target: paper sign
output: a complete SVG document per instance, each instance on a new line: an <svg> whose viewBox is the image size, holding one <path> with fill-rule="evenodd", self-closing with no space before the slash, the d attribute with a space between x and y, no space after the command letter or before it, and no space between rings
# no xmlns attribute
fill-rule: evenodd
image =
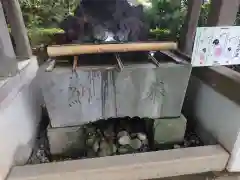
<svg viewBox="0 0 240 180"><path fill-rule="evenodd" d="M191 61L192 66L196 67L201 66L206 66L229 65L240 64L240 26L230 26L228 27L203 27L197 28L195 39L193 52L192 57L192 63Z"/></svg>

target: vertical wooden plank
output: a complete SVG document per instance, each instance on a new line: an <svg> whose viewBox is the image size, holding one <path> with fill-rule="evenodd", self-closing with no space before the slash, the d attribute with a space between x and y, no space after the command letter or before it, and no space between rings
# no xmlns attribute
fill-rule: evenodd
<svg viewBox="0 0 240 180"><path fill-rule="evenodd" d="M186 54L187 54L191 55L193 46L194 39L195 33L199 18L201 10L202 0L189 0L188 3L188 10L183 27L182 28L180 39L180 50Z"/></svg>
<svg viewBox="0 0 240 180"><path fill-rule="evenodd" d="M208 18L208 25L211 26L218 26L233 25L236 19L236 17L239 7L239 0L212 0L210 8L210 10Z"/></svg>
<svg viewBox="0 0 240 180"><path fill-rule="evenodd" d="M5 77L12 76L16 74L17 72L17 64L13 47L11 41L4 14L1 2L0 0L0 78Z"/></svg>
<svg viewBox="0 0 240 180"><path fill-rule="evenodd" d="M14 50L12 45L9 33L6 22L2 6L1 1L0 2L0 44L1 52L5 54L4 55L10 57L10 58L14 58L15 56ZM1 55L2 57L2 54L0 54ZM1 63L1 59L0 61Z"/></svg>
<svg viewBox="0 0 240 180"><path fill-rule="evenodd" d="M5 0L3 1L2 1L4 9L6 13L8 21L11 27L11 31L16 45L16 54L18 59L27 59L31 57L32 55L31 47L29 41L26 28L24 22L20 6L18 0Z"/></svg>

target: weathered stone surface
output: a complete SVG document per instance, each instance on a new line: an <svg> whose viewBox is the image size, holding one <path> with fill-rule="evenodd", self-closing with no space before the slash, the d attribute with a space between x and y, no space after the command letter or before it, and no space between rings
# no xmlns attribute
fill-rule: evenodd
<svg viewBox="0 0 240 180"><path fill-rule="evenodd" d="M84 145L84 140L83 136L84 136L82 129L79 127L66 127L64 128L51 128L47 130L48 138L49 139L50 151L52 155L71 155L76 153L80 153L83 151Z"/></svg>
<svg viewBox="0 0 240 180"><path fill-rule="evenodd" d="M132 65L126 66L122 72L114 71L116 70L102 71L98 70L94 71L84 71L79 68L75 74L68 68L63 68L57 67L51 72L38 72L42 78L42 82L41 86L46 105L51 119L51 125L54 127L59 127L79 125L92 121L104 118L128 116L132 117L134 116L155 118L168 117L175 117L180 116L183 101L191 70L191 66L171 63L164 63L161 67L157 68L151 64Z"/></svg>
<svg viewBox="0 0 240 180"><path fill-rule="evenodd" d="M179 118L165 119L156 119L154 122L154 137L155 143L159 144L168 143L174 143L183 141L185 133L187 120L185 118L182 114Z"/></svg>

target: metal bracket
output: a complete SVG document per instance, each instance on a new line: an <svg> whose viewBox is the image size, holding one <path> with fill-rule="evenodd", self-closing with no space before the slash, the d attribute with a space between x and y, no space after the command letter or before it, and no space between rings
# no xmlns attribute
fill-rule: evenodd
<svg viewBox="0 0 240 180"><path fill-rule="evenodd" d="M54 59L50 59L49 62L48 67L44 70L47 72L52 72L55 67L56 63L56 60Z"/></svg>
<svg viewBox="0 0 240 180"><path fill-rule="evenodd" d="M124 66L121 59L119 54L117 53L116 52L115 57L116 58L118 65L119 69L121 72L124 68Z"/></svg>
<svg viewBox="0 0 240 180"><path fill-rule="evenodd" d="M150 54L148 54L148 58L158 67L160 67L160 64L157 59Z"/></svg>
<svg viewBox="0 0 240 180"><path fill-rule="evenodd" d="M78 64L78 56L74 56L73 67L73 71L76 71Z"/></svg>

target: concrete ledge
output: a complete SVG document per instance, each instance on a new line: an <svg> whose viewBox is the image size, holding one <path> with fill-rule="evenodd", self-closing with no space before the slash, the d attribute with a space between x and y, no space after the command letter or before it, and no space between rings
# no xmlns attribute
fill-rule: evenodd
<svg viewBox="0 0 240 180"><path fill-rule="evenodd" d="M115 180L121 180L148 179L168 177L175 176L198 173L213 171L220 171L224 169L228 160L229 154L218 145L216 146L210 146L191 148L162 151L128 155L107 157L101 158L70 161L46 164L18 167L14 167L9 175L8 180L63 180L67 179L76 180L104 180L108 179Z"/></svg>
<svg viewBox="0 0 240 180"><path fill-rule="evenodd" d="M34 57L30 60L22 61L19 65L21 70L16 76L8 78L2 81L0 79L0 123L1 121L0 130L0 141L2 145L0 149L1 158L0 159L0 179L4 179L7 174L12 166L13 165L22 165L26 163L31 153L34 144L37 127L38 122L39 123L41 115L40 101L39 94L40 94L35 77L38 70L38 64L36 58Z"/></svg>
<svg viewBox="0 0 240 180"><path fill-rule="evenodd" d="M38 64L35 56L32 57L32 58L18 63L19 72L16 76L12 77L5 78L0 80L0 89L1 93L0 94L0 105L2 109L4 107L2 106L6 106L5 102L6 103L10 101L18 94L20 89L26 84L30 82L36 75L38 68Z"/></svg>
<svg viewBox="0 0 240 180"><path fill-rule="evenodd" d="M239 94L240 90L240 73L237 72L229 68L223 66L219 66L217 67L198 68L194 68L192 72L194 76L198 77L201 80L205 83L210 86L216 91L220 93L231 100L239 104L240 104L240 98Z"/></svg>

